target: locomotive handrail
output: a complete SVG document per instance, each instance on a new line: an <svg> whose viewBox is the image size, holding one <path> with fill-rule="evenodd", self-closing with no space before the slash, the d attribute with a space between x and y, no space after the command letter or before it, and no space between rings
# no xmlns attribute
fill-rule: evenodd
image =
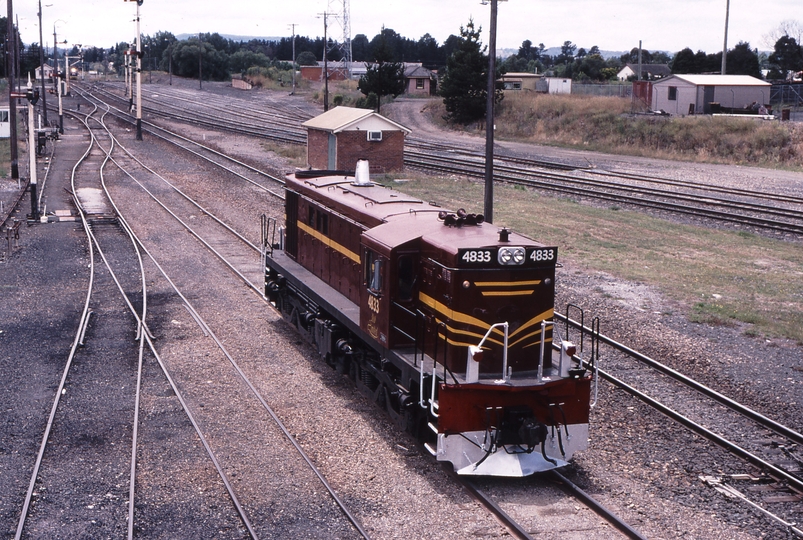
<svg viewBox="0 0 803 540"><path fill-rule="evenodd" d="M490 326L487 332L477 346L480 349L491 333L494 329L500 326L504 328L503 357L502 378L505 382L509 382L510 378L510 374L508 372L508 338L509 322L504 322L502 323L496 323Z"/></svg>

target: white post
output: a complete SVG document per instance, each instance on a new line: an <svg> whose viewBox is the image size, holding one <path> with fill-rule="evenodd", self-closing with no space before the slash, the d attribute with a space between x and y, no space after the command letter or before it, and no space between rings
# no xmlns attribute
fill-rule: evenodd
<svg viewBox="0 0 803 540"><path fill-rule="evenodd" d="M61 80L57 75L56 79L57 83L58 106L59 110L59 133L62 134L64 133L63 122L62 90L62 84Z"/></svg>
<svg viewBox="0 0 803 540"><path fill-rule="evenodd" d="M33 100L29 97L28 102L28 131L29 139L28 146L29 156L31 207L32 210L31 215L32 220L38 220L37 180L35 127L34 124L35 117ZM31 96L33 92L33 86L29 73L27 87L28 95Z"/></svg>
<svg viewBox="0 0 803 540"><path fill-rule="evenodd" d="M70 97L70 70L69 61L70 57L65 54L65 95Z"/></svg>

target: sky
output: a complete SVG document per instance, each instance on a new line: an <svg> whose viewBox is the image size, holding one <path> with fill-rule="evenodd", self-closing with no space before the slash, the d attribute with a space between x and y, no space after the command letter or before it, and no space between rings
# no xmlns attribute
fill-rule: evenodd
<svg viewBox="0 0 803 540"><path fill-rule="evenodd" d="M638 46L640 40L646 50L676 52L686 47L711 53L723 50L726 0L499 0L497 48L517 49L525 39L548 47L557 47L568 41L587 49L595 45L603 50L626 51ZM142 35L150 35L167 30L175 35L205 32L243 36L268 37L291 36L293 23L297 34L311 37L322 36L324 23L321 14L327 11L342 13L344 0L144 0L140 13ZM472 19L483 29L482 42L487 45L490 22L490 7L479 0L350 0L351 35L364 34L370 39L386 27L405 37L417 40L427 32L440 43ZM58 41L107 48L118 42L132 41L136 33L136 2L122 0L41 0L45 46L52 47L54 24ZM784 19L803 22L803 2L799 0L730 0L728 43L729 49L740 41L748 41L753 49L772 50L763 37L776 30ZM32 0L13 0L23 42L39 42L38 5ZM343 35L342 26L330 17L328 34L335 38Z"/></svg>

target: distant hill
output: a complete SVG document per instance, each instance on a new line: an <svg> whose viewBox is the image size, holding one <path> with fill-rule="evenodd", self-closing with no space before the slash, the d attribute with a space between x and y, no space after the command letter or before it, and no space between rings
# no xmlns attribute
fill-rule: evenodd
<svg viewBox="0 0 803 540"><path fill-rule="evenodd" d="M614 58L618 58L623 55L629 53L629 51L618 51L600 50L600 53L604 59ZM518 48L515 49L499 49L498 53L502 58L506 58L510 56L518 54ZM550 56L554 57L561 54L561 47L551 47L544 50L544 53ZM676 51L672 52L668 51L658 51L650 50L651 53L660 52L665 52L672 57Z"/></svg>
<svg viewBox="0 0 803 540"><path fill-rule="evenodd" d="M244 36L224 34L218 34L223 38L237 42L247 42L256 39L256 40L277 41L281 40L284 37L289 37L287 36L278 36L280 37L272 36L265 37L263 36ZM179 40L186 40L193 37L197 37L197 34L186 34L181 34L175 36Z"/></svg>

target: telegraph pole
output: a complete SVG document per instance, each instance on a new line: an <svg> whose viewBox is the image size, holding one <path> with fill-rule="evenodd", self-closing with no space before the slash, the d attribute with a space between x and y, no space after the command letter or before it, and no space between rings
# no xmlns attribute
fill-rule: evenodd
<svg viewBox="0 0 803 540"><path fill-rule="evenodd" d="M8 60L8 76L9 106L10 138L11 178L19 181L17 125L16 116L17 111L14 94L15 88L15 77L17 61L15 52L16 48L14 45L17 40L15 29L13 22L13 7L12 0L7 0L7 34L8 44L6 52Z"/></svg>
<svg viewBox="0 0 803 540"><path fill-rule="evenodd" d="M726 0L726 14L725 21L724 42L722 55L721 70L721 74L724 75L726 74L726 62L727 48L728 32L729 12L729 8L730 0Z"/></svg>
<svg viewBox="0 0 803 540"><path fill-rule="evenodd" d="M41 0L39 0L38 6L39 10L38 14L39 20L40 46L40 51L41 93L43 117L45 126L48 126L47 110L45 94L44 69L45 65L44 60L44 46L43 41L42 18L42 11Z"/></svg>
<svg viewBox="0 0 803 540"><path fill-rule="evenodd" d="M199 64L199 89L202 89L202 56L203 46L201 37L201 33L199 33L199 54L198 58Z"/></svg>
<svg viewBox="0 0 803 540"><path fill-rule="evenodd" d="M487 223L493 223L493 187L494 175L493 171L494 151L494 107L496 83L495 77L496 63L496 38L497 16L497 2L507 0L487 0L482 3L491 3L491 19L489 37L489 67L487 87L486 116L486 141L485 174L484 218Z"/></svg>
<svg viewBox="0 0 803 540"><path fill-rule="evenodd" d="M141 58L142 52L140 26L140 7L144 0L137 0L137 10L136 14L137 32L137 36L136 46L137 52L136 75L137 106L136 117L136 141L142 141L142 128L141 124L142 116L141 78Z"/></svg>
<svg viewBox="0 0 803 540"><path fill-rule="evenodd" d="M327 48L328 50L327 29L327 13L323 13L324 23L324 41L323 50L324 72L324 81L325 85L324 92L324 112L329 110L328 71Z"/></svg>
<svg viewBox="0 0 803 540"><path fill-rule="evenodd" d="M295 27L297 24L291 22L292 34L292 58L291 62L292 68L292 90L291 95L295 95L296 81L296 68L295 62L296 58L295 51Z"/></svg>

